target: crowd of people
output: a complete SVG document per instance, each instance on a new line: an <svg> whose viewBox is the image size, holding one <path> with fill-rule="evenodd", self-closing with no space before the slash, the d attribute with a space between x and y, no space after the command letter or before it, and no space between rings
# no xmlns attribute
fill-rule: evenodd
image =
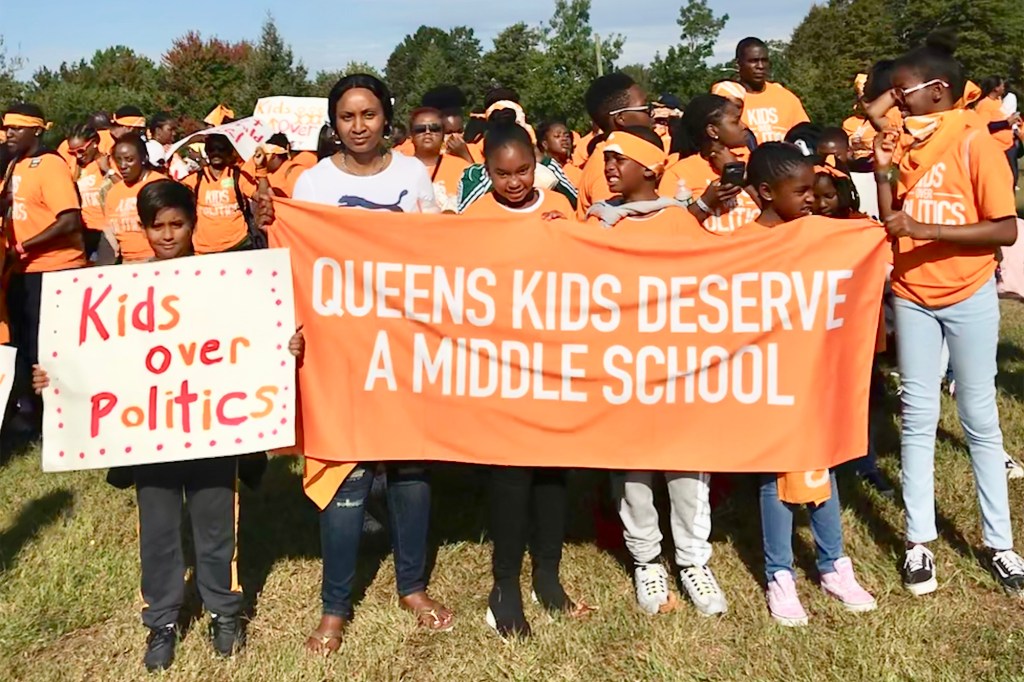
<svg viewBox="0 0 1024 682"><path fill-rule="evenodd" d="M946 35L938 34L895 59L877 62L851 85L852 117L830 128L810 123L798 96L771 80L768 47L753 37L736 47L737 76L684 103L667 94L653 99L624 72L606 74L591 82L584 103L593 127L580 136L560 120L532 124L513 89L496 87L486 94L484 111L465 115L458 91L447 85L431 90L405 123L397 121L387 85L371 75L347 75L332 88L317 154L292 151L287 136L277 134L245 161L225 136L212 134L167 156L176 135L174 117L158 112L147 121L136 107L93 116L72 131L57 153L44 149L45 114L30 103L15 104L3 116L7 155L2 194L6 261L3 281L11 344L18 348L18 383L7 420L40 433L40 393L51 379L36 355L42 274L63 269L185 257L262 247L277 197L364 210L465 215L479 220L517 216L582 222L597 229L653 233L680 240L704 232L726 239L818 215L835 220L874 218L893 243L889 294L902 394L901 487L907 520L902 584L916 596L937 590L937 567L928 544L936 539L933 464L943 382L950 371L977 487L988 568L1007 594L1024 594L1024 560L1013 549L1007 479L1022 471L1003 449L995 387L999 316L996 282L1000 249L1017 241L1014 183L1024 132L1004 79L968 80ZM199 592L210 613L212 645L224 656L236 652L246 641L236 569L237 460L230 458L138 466L118 478L137 489L144 623L150 630L144 662L153 671L173 661L185 570L180 534L183 499L192 518ZM428 535L431 505L430 464L372 461L352 465L306 459L303 489L320 510L323 615L306 642L307 650L325 656L338 650L353 614L353 586L369 496L383 480L400 603L424 629L447 631L457 616L427 592ZM612 472L610 489L633 566L637 607L652 616L677 607L673 577L695 610L710 617L727 613L728 602L712 571L710 479L708 472ZM530 635L519 582L527 549L532 560L532 596L552 613L580 619L594 611L583 599L570 597L559 576L569 503L564 468L491 467L488 486L493 583L485 619L504 638ZM809 506L821 587L851 612L875 610L877 600L859 584L844 544L835 472L813 499L802 498L788 475L768 471L758 478L767 608L782 626L807 625L793 566L793 515L798 506ZM667 484L675 570L664 565L655 480L661 475ZM864 482L884 495L895 495L875 466L873 449L855 466ZM308 341L298 330L289 347L300 358Z"/></svg>

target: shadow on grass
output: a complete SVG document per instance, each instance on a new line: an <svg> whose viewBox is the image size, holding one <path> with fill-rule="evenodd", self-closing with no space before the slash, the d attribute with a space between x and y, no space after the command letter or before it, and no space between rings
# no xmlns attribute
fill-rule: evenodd
<svg viewBox="0 0 1024 682"><path fill-rule="evenodd" d="M70 490L61 488L24 504L12 524L0 533L0 577L15 565L19 554L25 545L37 537L42 530L54 522L71 507L74 498Z"/></svg>

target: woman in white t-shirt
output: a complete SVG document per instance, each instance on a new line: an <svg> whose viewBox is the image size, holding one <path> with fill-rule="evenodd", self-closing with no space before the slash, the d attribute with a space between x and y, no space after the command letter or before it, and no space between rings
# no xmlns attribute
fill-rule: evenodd
<svg viewBox="0 0 1024 682"><path fill-rule="evenodd" d="M419 160L392 152L384 139L390 134L393 112L391 96L385 84L373 76L360 74L344 77L332 88L328 100L328 118L341 143L341 149L302 174L295 184L293 199L355 209L412 213L439 213L428 172ZM322 619L307 641L307 650L326 656L339 649L343 631L352 616L352 591L366 504L377 467L377 462L361 462L345 477L333 475L342 464L306 458L306 493L320 505L321 550L323 559L322 598ZM420 624L432 630L449 630L453 625L452 612L426 594L427 537L430 513L430 488L427 472L421 463L388 463L387 468L387 492L391 537L395 554L396 580L401 606L415 614ZM265 196L260 198L261 224L273 221L272 200Z"/></svg>

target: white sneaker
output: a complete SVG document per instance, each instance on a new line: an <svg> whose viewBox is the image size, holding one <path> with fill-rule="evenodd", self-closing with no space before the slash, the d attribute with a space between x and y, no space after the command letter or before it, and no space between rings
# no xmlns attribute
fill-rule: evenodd
<svg viewBox="0 0 1024 682"><path fill-rule="evenodd" d="M651 615L656 615L668 606L670 602L670 595L668 583L668 574L664 567L659 564L637 564L634 574L637 601L641 610Z"/></svg>
<svg viewBox="0 0 1024 682"><path fill-rule="evenodd" d="M725 614L728 608L726 600L711 570L706 566L691 566L682 568L680 572L681 583L687 594L699 613L706 616Z"/></svg>
<svg viewBox="0 0 1024 682"><path fill-rule="evenodd" d="M1024 468L1020 463L1007 453L1004 452L1005 462L1005 467L1008 479L1012 480L1024 478Z"/></svg>

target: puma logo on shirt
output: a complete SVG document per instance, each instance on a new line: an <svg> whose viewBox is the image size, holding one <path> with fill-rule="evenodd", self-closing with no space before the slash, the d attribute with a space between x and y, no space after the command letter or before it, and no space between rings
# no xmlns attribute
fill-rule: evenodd
<svg viewBox="0 0 1024 682"><path fill-rule="evenodd" d="M337 206L342 207L361 208L371 210L380 210L394 212L405 213L400 205L402 201L408 193L408 190L402 190L397 199L393 204L382 204L373 202L358 196L350 195L345 195L339 198Z"/></svg>

